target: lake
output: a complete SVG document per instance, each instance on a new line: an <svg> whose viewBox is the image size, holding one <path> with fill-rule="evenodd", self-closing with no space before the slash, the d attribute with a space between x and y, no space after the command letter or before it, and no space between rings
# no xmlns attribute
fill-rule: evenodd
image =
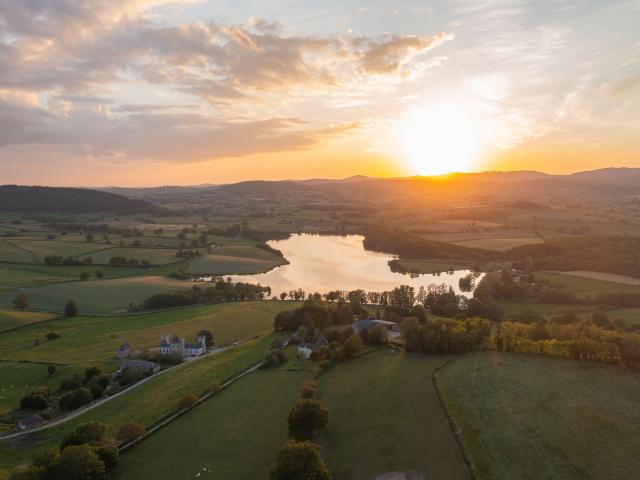
<svg viewBox="0 0 640 480"><path fill-rule="evenodd" d="M406 274L392 272L388 264L389 260L396 258L392 255L365 250L363 246L363 236L357 235L338 236L330 235L296 234L285 240L269 241L269 245L281 251L290 264L278 267L266 273L251 275L236 275L231 277L235 281L258 283L271 287L273 296L301 287L306 293L324 293L334 290L343 290L388 291L402 284L414 286L416 290L421 286L426 287L431 284L446 284L452 286L454 290L467 296L472 295L459 290L458 279L468 274L471 270L460 270L452 272L444 272L439 275L429 274L411 276Z"/></svg>

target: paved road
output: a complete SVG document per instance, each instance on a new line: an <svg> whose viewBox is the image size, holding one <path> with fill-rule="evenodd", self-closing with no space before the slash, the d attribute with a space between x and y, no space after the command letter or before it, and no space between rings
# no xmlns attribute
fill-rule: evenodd
<svg viewBox="0 0 640 480"><path fill-rule="evenodd" d="M57 418L41 426L13 433L6 435L0 436L0 441L16 438L21 436L48 429L62 424L68 421L78 417L131 391L139 387L145 383L154 379L162 375L176 370L192 363L223 352L233 347L224 347L215 350L205 355L191 358L175 366L161 371L149 377L143 379L131 386L115 394L98 400L88 405L63 416Z"/></svg>

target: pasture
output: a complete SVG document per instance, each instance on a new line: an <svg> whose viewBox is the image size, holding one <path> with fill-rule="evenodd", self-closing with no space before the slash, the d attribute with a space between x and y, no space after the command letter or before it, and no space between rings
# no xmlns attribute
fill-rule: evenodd
<svg viewBox="0 0 640 480"><path fill-rule="evenodd" d="M0 359L69 364L97 364L114 368L116 363L115 351L121 343L128 342L136 351L158 346L160 336L175 333L193 343L198 332L204 329L212 330L217 345L223 345L272 331L274 315L283 310L293 308L290 302L271 301L267 302L242 302L193 307L168 311L135 315L94 317L81 316L69 318L62 318L20 329L0 335ZM45 336L50 332L57 332L61 337L48 342Z"/></svg>
<svg viewBox="0 0 640 480"><path fill-rule="evenodd" d="M599 294L614 293L625 293L640 294L640 285L634 285L603 280L603 279L590 278L557 272L536 272L535 276L537 280L546 280L555 285L579 297L583 298L587 296L595 297Z"/></svg>
<svg viewBox="0 0 640 480"><path fill-rule="evenodd" d="M330 424L322 438L323 453L336 480L368 480L389 472L419 472L427 478L470 479L470 474L436 395L431 378L435 371L453 357L438 356L416 357L384 349L357 358L339 365L320 378L317 397L328 405L330 412Z"/></svg>
<svg viewBox="0 0 640 480"><path fill-rule="evenodd" d="M126 310L130 304L138 305L146 298L154 294L183 289L191 288L194 284L174 279L157 276L135 276L137 277L67 282L52 284L24 290L28 297L29 308L57 312L63 311L67 299L74 299L78 306L80 313L91 314L106 314ZM0 306L10 307L15 296L14 292L0 293Z"/></svg>
<svg viewBox="0 0 640 480"><path fill-rule="evenodd" d="M57 315L46 312L35 312L5 309L0 309L0 334L4 331L18 327L24 326L50 319L56 318Z"/></svg>
<svg viewBox="0 0 640 480"><path fill-rule="evenodd" d="M230 246L225 246L214 249L213 253L202 256L191 261L189 265L188 271L193 274L252 274L265 272L277 266L286 263L282 258L268 251L249 245L234 245Z"/></svg>
<svg viewBox="0 0 640 480"><path fill-rule="evenodd" d="M42 264L44 257L49 256L77 257L106 248L104 244L84 241L60 240L47 240L43 239L37 240L11 239L11 243L18 248L32 253L38 260Z"/></svg>
<svg viewBox="0 0 640 480"><path fill-rule="evenodd" d="M591 279L608 282L630 285L636 286L640 286L640 278L638 278L622 275L608 273L587 271L567 271L562 273L566 275Z"/></svg>
<svg viewBox="0 0 640 480"><path fill-rule="evenodd" d="M21 249L17 247L12 243L6 240L0 240L0 262L25 263L37 263L37 259L34 254L28 251Z"/></svg>
<svg viewBox="0 0 640 480"><path fill-rule="evenodd" d="M555 478L596 479L635 479L640 467L640 433L637 428L640 423L640 412L637 407L640 397L640 374L613 366L540 356L487 352L469 355L446 366L436 377L448 411L459 426L464 446L480 479L503 479L526 478L531 480Z"/></svg>
<svg viewBox="0 0 640 480"><path fill-rule="evenodd" d="M130 421L134 421L146 426L174 411L179 400L185 395L191 393L200 395L209 390L214 382L221 382L249 368L262 360L271 337L263 337L227 351L182 364L176 368L156 377L137 388L68 422L56 427L12 440L0 441L0 477L17 466L32 459L36 451L57 446L63 437L82 423L93 421L105 422L108 437L114 437L121 425ZM209 423L210 429L215 427Z"/></svg>
<svg viewBox="0 0 640 480"><path fill-rule="evenodd" d="M153 265L162 265L182 261L176 255L177 250L164 248L119 247L105 249L82 256L80 259L91 257L93 264L109 264L111 257L123 257L126 259L135 259L141 262L146 261Z"/></svg>
<svg viewBox="0 0 640 480"><path fill-rule="evenodd" d="M287 436L287 413L298 397L301 385L308 373L278 369L254 372L205 402L156 433L123 455L116 478L123 480L145 478L193 478L205 468L213 473L212 478L244 479L248 480L268 478L270 469L275 465L277 453L284 444ZM208 473L203 473L204 479L209 477ZM157 452L166 452L163 456Z"/></svg>
<svg viewBox="0 0 640 480"><path fill-rule="evenodd" d="M455 244L470 247L498 251L504 251L519 246L543 242L543 239L536 237L522 237L520 238L510 237L504 238L481 238L470 240L457 241Z"/></svg>
<svg viewBox="0 0 640 480"><path fill-rule="evenodd" d="M63 378L72 376L77 373L82 374L84 368L73 366L58 366L55 376L48 376L46 364L37 364L10 362L1 361L0 364L0 417L4 416L19 407L21 398L41 385L45 385L49 387L51 393L57 390Z"/></svg>

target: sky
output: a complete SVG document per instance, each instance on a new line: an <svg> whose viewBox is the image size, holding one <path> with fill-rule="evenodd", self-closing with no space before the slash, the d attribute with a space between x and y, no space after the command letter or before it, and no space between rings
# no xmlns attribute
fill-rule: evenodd
<svg viewBox="0 0 640 480"><path fill-rule="evenodd" d="M441 174L452 171L529 170L563 173L614 166L640 167L640 0L431 0L427 1L299 0L19 0L0 0L0 184L153 186L232 182L250 179L341 178L353 175L392 176Z"/></svg>

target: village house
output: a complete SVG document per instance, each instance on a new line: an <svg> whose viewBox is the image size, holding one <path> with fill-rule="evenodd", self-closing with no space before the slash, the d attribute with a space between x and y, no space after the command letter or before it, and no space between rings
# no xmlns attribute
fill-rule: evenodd
<svg viewBox="0 0 640 480"><path fill-rule="evenodd" d="M116 377L120 376L124 371L128 370L137 373L146 374L150 374L157 373L160 369L160 365L154 362L144 360L130 359L125 359L121 364L119 369L116 373Z"/></svg>
<svg viewBox="0 0 640 480"><path fill-rule="evenodd" d="M116 355L118 359L122 359L127 358L132 354L132 349L129 343L127 342L126 342L121 345L120 345L116 351Z"/></svg>
<svg viewBox="0 0 640 480"><path fill-rule="evenodd" d="M316 341L312 343L308 343L301 341L297 349L299 354L300 354L306 359L310 358L312 352L320 349L328 347L328 341L324 336L320 336Z"/></svg>
<svg viewBox="0 0 640 480"><path fill-rule="evenodd" d="M197 343L193 344L187 344L184 338L179 338L174 334L169 341L169 335L161 336L159 351L161 355L176 355L185 358L200 356L207 352L206 339L205 335L199 335L197 338Z"/></svg>
<svg viewBox="0 0 640 480"><path fill-rule="evenodd" d="M30 415L19 420L18 425L19 430L24 430L34 428L41 425L46 421L39 415Z"/></svg>
<svg viewBox="0 0 640 480"><path fill-rule="evenodd" d="M356 321L352 324L352 328L355 334L360 334L364 330L369 330L369 332L374 328L379 325L381 325L387 329L388 334L389 338L394 338L400 336L400 327L398 323L392 322L376 319L365 319Z"/></svg>

